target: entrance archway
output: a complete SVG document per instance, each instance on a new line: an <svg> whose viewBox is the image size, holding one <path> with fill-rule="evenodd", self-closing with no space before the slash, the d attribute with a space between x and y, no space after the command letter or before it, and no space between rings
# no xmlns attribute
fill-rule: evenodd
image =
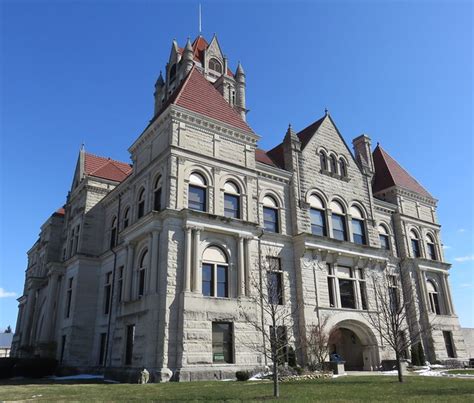
<svg viewBox="0 0 474 403"><path fill-rule="evenodd" d="M345 320L336 324L332 329L329 340L329 345L330 353L337 353L345 362L345 370L377 370L379 364L378 349L376 339L372 331L363 323L353 320Z"/></svg>

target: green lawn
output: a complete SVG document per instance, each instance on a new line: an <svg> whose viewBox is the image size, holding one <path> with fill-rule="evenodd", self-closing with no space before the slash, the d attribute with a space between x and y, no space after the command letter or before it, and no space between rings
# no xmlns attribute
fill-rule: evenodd
<svg viewBox="0 0 474 403"><path fill-rule="evenodd" d="M445 371L445 373L452 374L473 375L474 375L474 369L468 369L464 370L460 369L453 369L451 370Z"/></svg>
<svg viewBox="0 0 474 403"><path fill-rule="evenodd" d="M14 385L3 383L0 387L0 400L25 400L29 399L40 400L109 401L129 401L133 400L144 401L164 401L168 400L183 401L243 401L247 400L258 401L272 401L272 382L214 382L175 383L142 385L132 384L50 384L45 383ZM404 384L399 384L394 376L351 376L334 379L281 383L281 400L294 402L366 400L377 401L457 401L461 402L474 401L474 380L461 379L408 376Z"/></svg>

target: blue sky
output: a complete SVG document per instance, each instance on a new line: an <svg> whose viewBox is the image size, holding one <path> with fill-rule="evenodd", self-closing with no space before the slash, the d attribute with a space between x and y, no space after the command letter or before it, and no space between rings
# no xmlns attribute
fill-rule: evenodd
<svg viewBox="0 0 474 403"><path fill-rule="evenodd" d="M216 33L233 70L241 60L247 75L248 122L262 138L260 147L269 148L281 141L289 122L297 131L321 117L326 106L348 143L360 133L369 133L375 146L377 141L439 200L438 210L447 260L453 264L450 279L455 306L463 327L474 327L473 152L473 7L470 1L411 1L215 2L203 1L203 35L209 38ZM182 47L188 35L193 39L198 33L197 2L119 1L6 1L1 2L0 173L0 329L16 323L17 303L15 298L22 294L27 251L37 239L40 225L64 202L71 183L79 148L82 141L90 152L128 161L127 149L152 117L154 82L168 59L172 39L176 38Z"/></svg>

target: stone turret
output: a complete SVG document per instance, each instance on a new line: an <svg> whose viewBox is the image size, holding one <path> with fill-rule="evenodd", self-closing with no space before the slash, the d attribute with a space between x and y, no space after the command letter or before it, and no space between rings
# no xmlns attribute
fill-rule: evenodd
<svg viewBox="0 0 474 403"><path fill-rule="evenodd" d="M156 115L161 108L163 101L164 90L165 84L162 74L161 70L158 78L155 84L155 90L154 94L155 102L154 115Z"/></svg>
<svg viewBox="0 0 474 403"><path fill-rule="evenodd" d="M245 96L246 86L246 82L245 73L242 66L239 61L235 75L236 87L236 103L235 107L241 115L242 118L245 122L246 118L246 113L247 113Z"/></svg>
<svg viewBox="0 0 474 403"><path fill-rule="evenodd" d="M371 139L367 135L363 134L352 140L356 159L362 171L367 174L373 175L375 171L374 166L371 149Z"/></svg>
<svg viewBox="0 0 474 403"><path fill-rule="evenodd" d="M192 45L189 38L188 38L183 54L182 64L183 76L183 77L187 75L192 68L194 63L193 62L193 50Z"/></svg>

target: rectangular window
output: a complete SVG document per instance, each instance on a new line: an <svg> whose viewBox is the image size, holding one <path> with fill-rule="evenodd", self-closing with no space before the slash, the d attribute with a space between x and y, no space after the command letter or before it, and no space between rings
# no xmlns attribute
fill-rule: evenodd
<svg viewBox="0 0 474 403"><path fill-rule="evenodd" d="M421 256L419 245L419 241L416 239L412 239L411 241L412 247L413 257L417 258Z"/></svg>
<svg viewBox="0 0 474 403"><path fill-rule="evenodd" d="M159 189L155 190L154 195L154 210L157 211L161 211L161 196L162 192L160 187Z"/></svg>
<svg viewBox="0 0 474 403"><path fill-rule="evenodd" d="M336 214L332 214L333 236L334 238L338 240L345 241L347 240L347 236L345 222L345 217L341 215Z"/></svg>
<svg viewBox="0 0 474 403"><path fill-rule="evenodd" d="M72 300L72 293L73 277L70 277L68 281L68 286L67 291L66 300L65 315L67 319L68 317L69 319L70 315Z"/></svg>
<svg viewBox="0 0 474 403"><path fill-rule="evenodd" d="M213 363L233 363L233 344L232 323L222 322L212 322L212 343Z"/></svg>
<svg viewBox="0 0 474 403"><path fill-rule="evenodd" d="M100 342L99 349L100 347L99 354L99 360L98 364L101 366L104 366L105 364L105 356L106 346L107 334L105 333L101 333L100 336Z"/></svg>
<svg viewBox="0 0 474 403"><path fill-rule="evenodd" d="M118 271L118 279L117 283L118 293L118 302L120 302L122 301L123 277L124 268L125 267L121 266Z"/></svg>
<svg viewBox="0 0 474 403"><path fill-rule="evenodd" d="M218 265L216 271L217 269L217 285L216 283L217 289L217 297L228 297L227 282L227 266L224 266Z"/></svg>
<svg viewBox="0 0 474 403"><path fill-rule="evenodd" d="M278 211L277 209L269 207L263 207L264 229L269 232L277 233L279 232Z"/></svg>
<svg viewBox="0 0 474 403"><path fill-rule="evenodd" d="M142 297L144 295L145 287L145 268L140 268L138 272L138 297Z"/></svg>
<svg viewBox="0 0 474 403"><path fill-rule="evenodd" d="M228 193L224 194L224 215L227 217L239 219L240 217L240 198L238 195L226 194Z"/></svg>
<svg viewBox="0 0 474 403"><path fill-rule="evenodd" d="M108 315L110 311L111 295L111 289L112 285L111 282L112 274L113 273L110 272L106 273L104 289L104 315Z"/></svg>
<svg viewBox="0 0 474 403"><path fill-rule="evenodd" d="M133 353L135 334L135 326L133 323L132 325L128 325L126 329L126 342L125 361L125 365L131 365L132 363Z"/></svg>
<svg viewBox="0 0 474 403"><path fill-rule="evenodd" d="M325 218L324 213L322 210L311 208L310 211L311 225L312 235L326 236L327 234Z"/></svg>
<svg viewBox="0 0 474 403"><path fill-rule="evenodd" d="M204 263L202 266L202 292L204 296L212 296L213 294L213 265Z"/></svg>
<svg viewBox="0 0 474 403"><path fill-rule="evenodd" d="M80 228L79 224L76 228L75 234L74 247L74 254L76 254L78 250L79 236Z"/></svg>
<svg viewBox="0 0 474 403"><path fill-rule="evenodd" d="M443 335L446 348L447 354L449 358L456 358L452 336L452 332L448 331L443 331Z"/></svg>
<svg viewBox="0 0 474 403"><path fill-rule="evenodd" d="M397 280L396 276L390 275L388 281L389 279L389 294L390 306L393 311L397 310L399 306L399 296L397 284Z"/></svg>
<svg viewBox="0 0 474 403"><path fill-rule="evenodd" d="M352 225L353 237L354 243L359 244L366 244L366 239L365 232L364 223L362 220L356 219L352 219Z"/></svg>
<svg viewBox="0 0 474 403"><path fill-rule="evenodd" d="M333 271L332 267L328 264L327 263L328 276L327 281L328 285L328 289L329 303L330 307L334 307L336 306L335 297L335 292L334 288L335 280Z"/></svg>
<svg viewBox="0 0 474 403"><path fill-rule="evenodd" d="M144 200L143 200L138 203L138 207L137 218L139 218L143 217L144 213L145 204Z"/></svg>
<svg viewBox="0 0 474 403"><path fill-rule="evenodd" d="M188 200L188 207L191 209L206 212L206 190L203 188L197 186L189 185Z"/></svg>
<svg viewBox="0 0 474 403"><path fill-rule="evenodd" d="M361 297L361 306L363 310L367 310L368 309L367 298L367 294L366 283L365 281L361 281L359 282Z"/></svg>
<svg viewBox="0 0 474 403"><path fill-rule="evenodd" d="M267 273L267 291L270 304L283 305L284 302L283 297L284 292L283 289L283 273L281 267L281 262L280 258L276 257L268 256L267 259L268 270Z"/></svg>
<svg viewBox="0 0 474 403"><path fill-rule="evenodd" d="M339 278L339 287L341 303L341 308L347 308L356 309L355 297L354 286L354 281L352 280Z"/></svg>
<svg viewBox="0 0 474 403"><path fill-rule="evenodd" d="M429 257L429 259L433 260L437 260L436 259L435 245L432 243L428 243L427 246L427 250Z"/></svg>
<svg viewBox="0 0 474 403"><path fill-rule="evenodd" d="M69 243L69 257L73 256L74 252L74 227L71 232Z"/></svg>
<svg viewBox="0 0 474 403"><path fill-rule="evenodd" d="M389 239L388 235L380 234L379 237L381 248L385 250L390 250L390 246Z"/></svg>

